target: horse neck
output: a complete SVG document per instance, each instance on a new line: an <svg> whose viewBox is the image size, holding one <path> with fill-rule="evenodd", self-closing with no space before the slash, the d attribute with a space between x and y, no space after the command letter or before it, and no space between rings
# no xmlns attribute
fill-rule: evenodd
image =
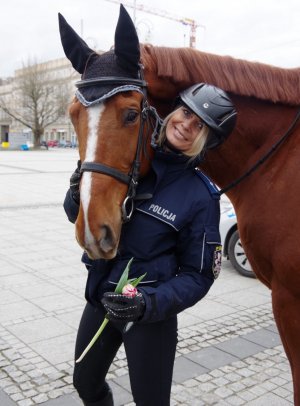
<svg viewBox="0 0 300 406"><path fill-rule="evenodd" d="M215 182L219 186L223 188L241 176L257 162L287 130L296 112L297 106L300 102L299 92L295 91L299 82L299 70L286 70L265 65L231 59L233 58L207 54L194 50L180 50L154 47L142 48L145 68L145 75L149 91L149 101L163 117L169 113L174 105L175 98L182 89L199 82L207 82L222 88L230 94L237 108L238 114L238 119L236 128L225 143L218 148L207 153L205 161L201 167ZM250 182L244 181L227 195L232 199L239 195ZM245 80L245 72L246 76L249 80Z"/></svg>
<svg viewBox="0 0 300 406"><path fill-rule="evenodd" d="M287 131L296 114L297 108L281 104L275 105L275 104L251 98L233 96L234 102L237 108L238 114L238 119L236 128L224 144L214 150L209 151L204 162L201 167L212 179L220 188L226 187L243 175L258 162ZM242 196L245 196L245 192L249 193L250 182L246 178L237 186L232 188L227 194L233 202ZM264 166L271 162L272 158L270 156ZM259 176L262 176L262 171L258 169Z"/></svg>

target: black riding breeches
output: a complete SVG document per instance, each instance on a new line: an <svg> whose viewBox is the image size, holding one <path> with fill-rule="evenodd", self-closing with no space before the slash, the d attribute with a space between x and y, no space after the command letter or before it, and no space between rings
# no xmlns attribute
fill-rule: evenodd
<svg viewBox="0 0 300 406"><path fill-rule="evenodd" d="M177 340L177 317L175 316L163 321L145 324L141 323L134 324L128 332L123 333L124 323L119 325L109 322L99 338L83 360L75 365L74 374L74 385L82 399L92 402L102 399L107 392L108 387L105 378L111 364L120 346L123 342L127 358L131 386L134 402L139 406L169 406L170 400L171 385ZM105 316L104 310L94 307L88 303L83 313L78 332L75 353L76 360L88 344L100 326Z"/></svg>

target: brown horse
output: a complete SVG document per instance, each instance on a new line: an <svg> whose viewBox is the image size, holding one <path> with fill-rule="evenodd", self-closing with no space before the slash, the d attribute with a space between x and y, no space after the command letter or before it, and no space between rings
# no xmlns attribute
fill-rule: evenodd
<svg viewBox="0 0 300 406"><path fill-rule="evenodd" d="M186 48L176 49L148 46L138 46L133 25L125 10L121 7L115 40L115 60L124 67L130 61L141 58L148 87L148 101L164 116L170 111L174 98L179 91L197 82L207 82L218 86L229 92L237 107L238 119L235 131L223 145L207 153L203 170L223 189L255 166L256 170L228 190L228 195L234 205L237 215L240 235L251 265L258 278L272 290L273 311L280 335L291 366L294 384L295 405L300 406L300 255L299 219L296 210L300 205L300 181L296 175L299 169L300 143L300 126L297 121L290 127L297 114L300 104L300 69L282 69L262 64L209 54ZM99 102L89 107L83 105L80 94L75 99L69 111L78 137L81 161L101 163L124 174L132 176L131 169L136 156L140 128L143 117L141 110L145 110L145 100L140 87L124 93L122 89L100 103L98 92L90 98ZM77 240L92 258L112 258L116 252L122 221L121 209L128 187L122 180L114 177L106 170L96 173L89 167L82 177L80 211L76 226ZM87 84L85 73L89 73L90 59L94 54L65 21L61 21L62 40L66 54L78 71L83 74L83 86ZM107 75L117 78L115 73L91 70L88 85L103 86L97 79ZM140 177L146 172L149 163L140 149L138 155L144 164ZM135 63L135 72L129 69L129 77L140 78L139 66ZM121 48L128 51L125 57L120 52ZM96 55L99 65L103 56ZM147 131L140 132L145 139ZM256 165L265 156L269 158ZM118 43L123 34L123 44ZM109 96L111 89L104 89ZM127 63L119 61L124 57Z"/></svg>

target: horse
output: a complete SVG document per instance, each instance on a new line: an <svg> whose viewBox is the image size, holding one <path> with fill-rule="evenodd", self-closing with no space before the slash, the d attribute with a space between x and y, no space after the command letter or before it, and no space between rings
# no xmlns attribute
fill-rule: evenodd
<svg viewBox="0 0 300 406"><path fill-rule="evenodd" d="M156 127L159 121L151 106L163 117L170 112L177 94L186 87L199 82L205 82L218 86L229 93L237 108L238 116L236 128L227 140L220 146L207 152L201 168L230 198L237 214L240 237L251 265L258 279L272 291L272 304L275 319L282 342L290 364L293 378L295 406L300 406L300 260L298 227L300 223L296 210L300 205L300 182L297 172L299 168L300 142L299 108L300 104L300 69L287 69L211 54L188 48L171 48L140 44L132 21L122 5L115 33L115 48L106 53L99 55L89 48L60 15L60 32L65 53L77 71L82 74L82 80L77 84L78 90L70 108L70 114L79 142L79 154L82 162L81 199L79 214L76 223L76 239L92 259L102 258L109 259L116 255L122 223L130 219L138 179L146 174L150 167L151 153L149 127Z"/></svg>

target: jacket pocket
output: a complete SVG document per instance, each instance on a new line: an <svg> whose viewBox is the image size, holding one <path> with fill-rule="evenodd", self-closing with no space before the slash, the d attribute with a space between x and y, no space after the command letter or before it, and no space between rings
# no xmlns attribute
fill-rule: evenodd
<svg viewBox="0 0 300 406"><path fill-rule="evenodd" d="M176 258L174 255L162 255L160 257L148 260L139 260L137 259L132 262L129 274L129 278L136 278L144 274L146 274L143 280L141 281L139 286L151 285L155 285L168 280L175 276L178 271L178 266ZM128 260L124 261L119 261L115 263L109 275L108 281L111 286L116 286L127 264Z"/></svg>

